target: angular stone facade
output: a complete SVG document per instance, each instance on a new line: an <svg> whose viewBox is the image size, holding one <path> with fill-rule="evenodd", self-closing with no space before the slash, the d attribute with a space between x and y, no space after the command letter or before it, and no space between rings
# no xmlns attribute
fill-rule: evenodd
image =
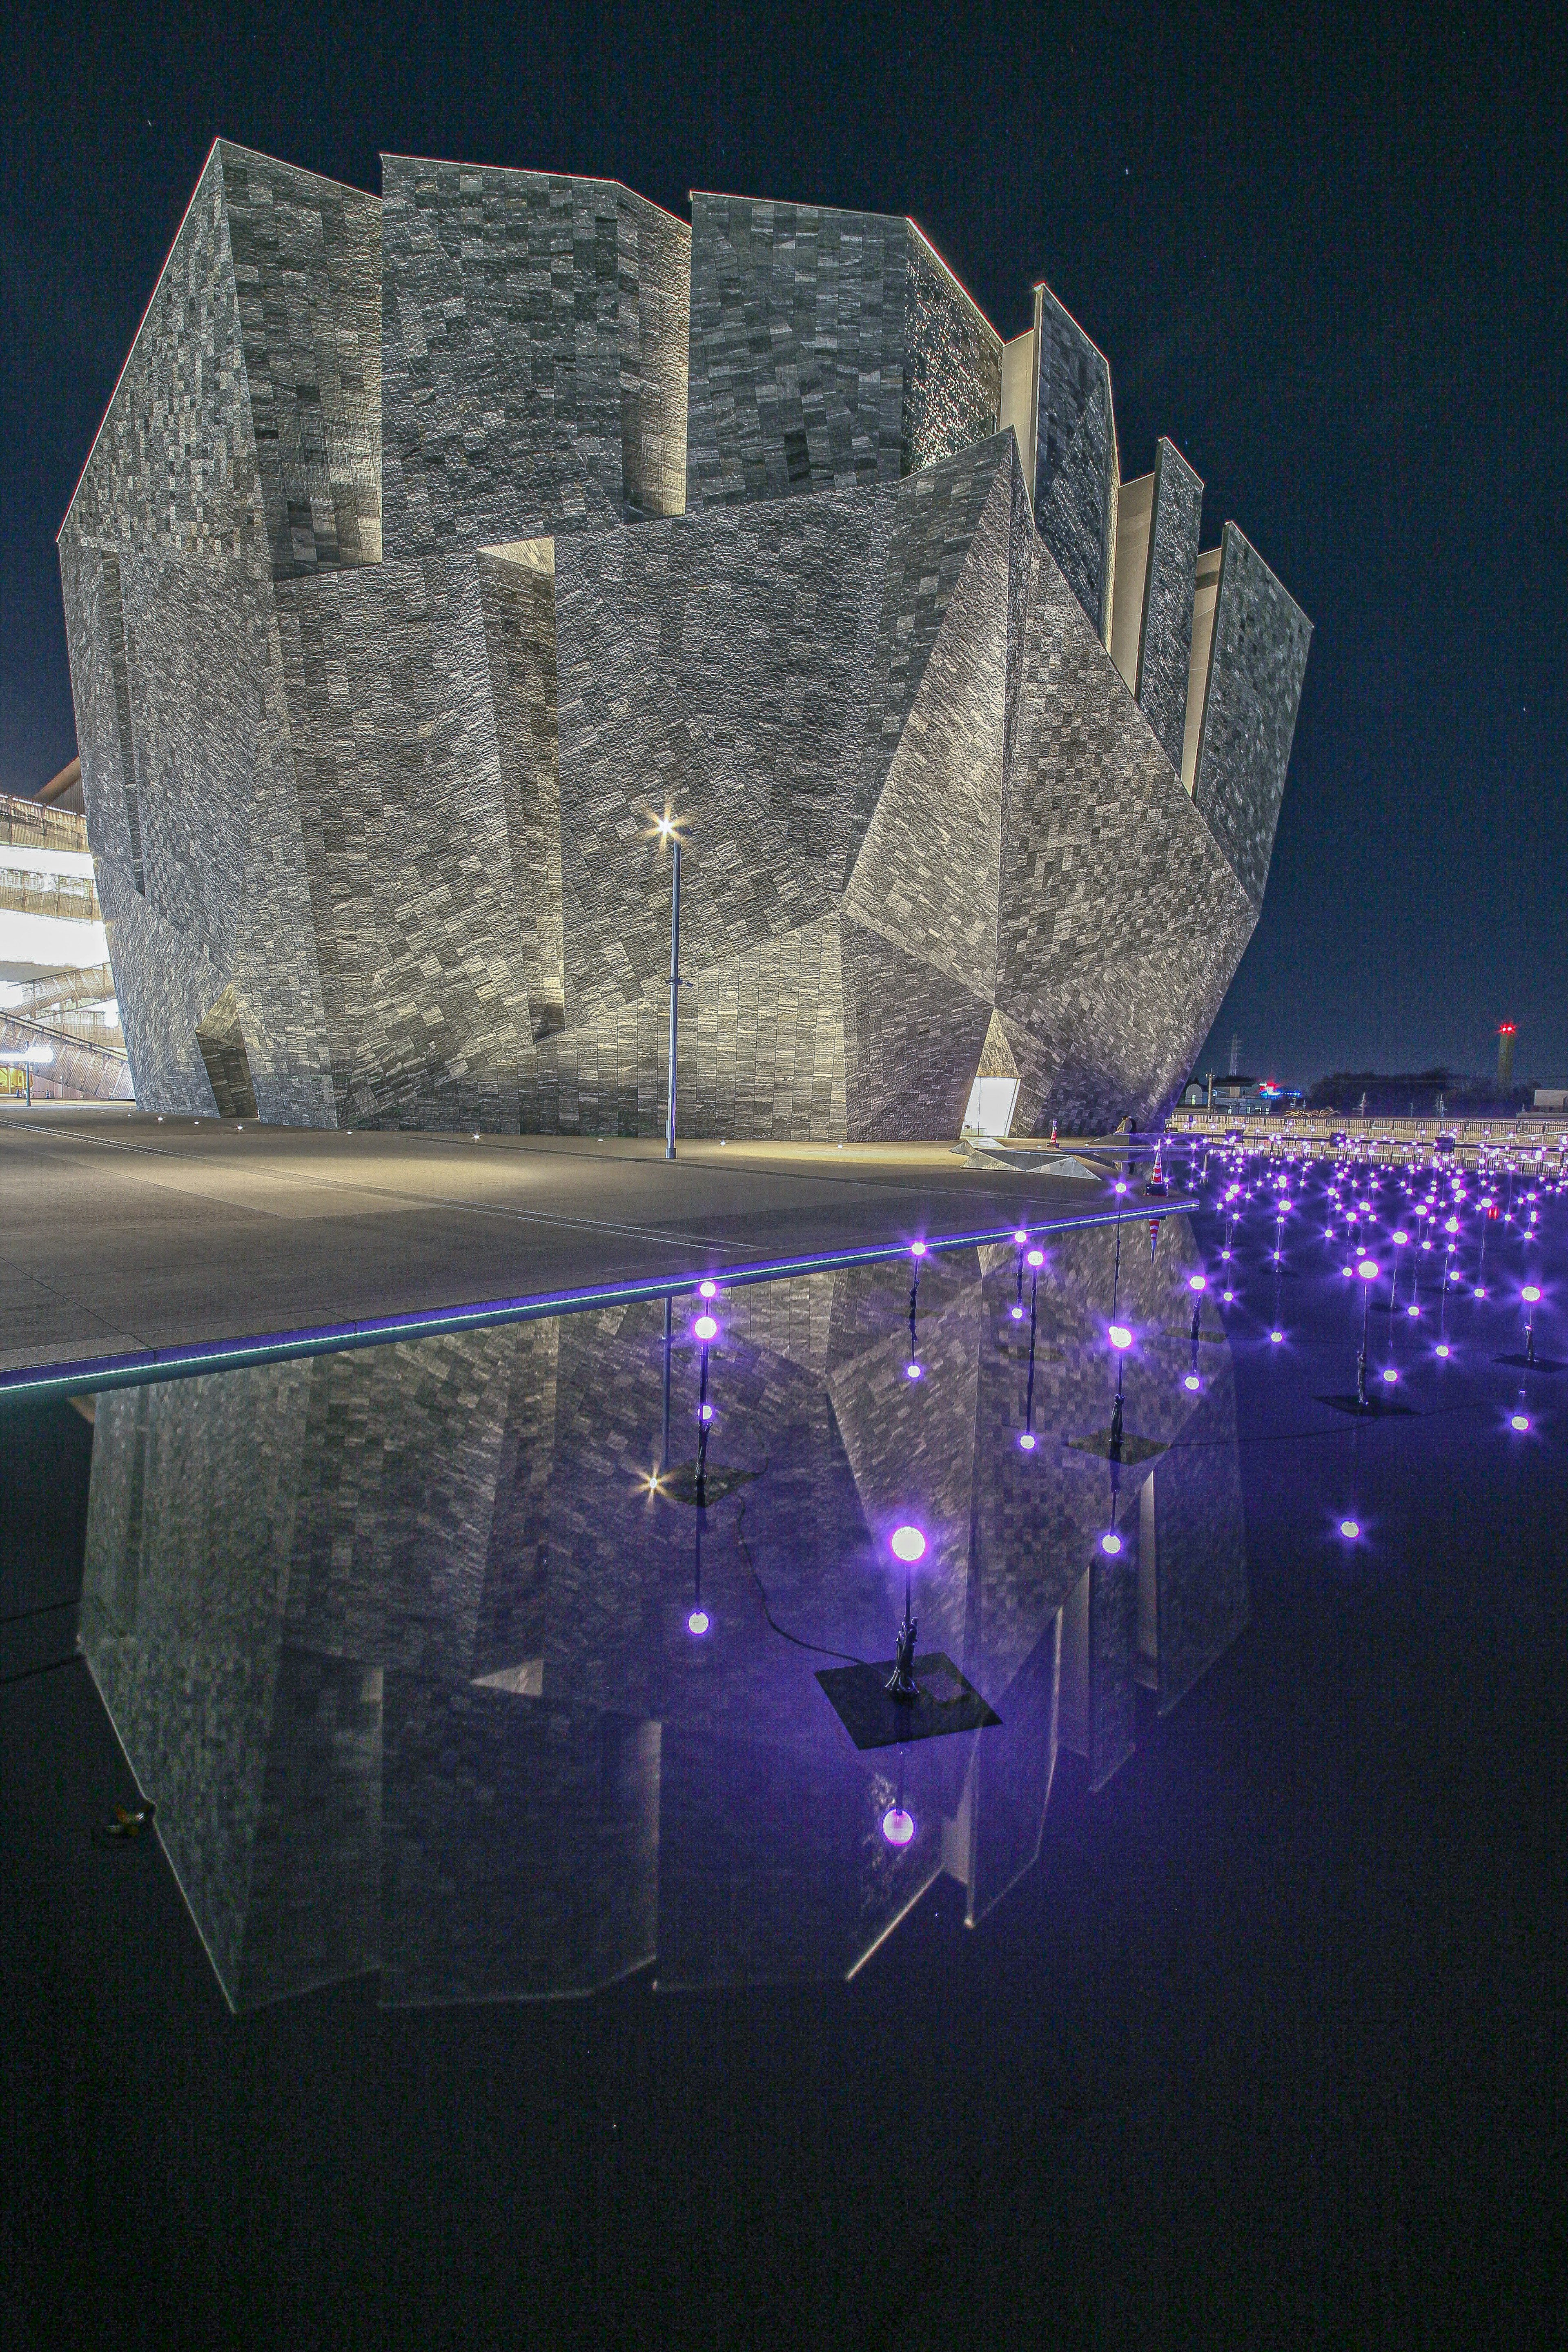
<svg viewBox="0 0 1568 2352"><path fill-rule="evenodd" d="M982 1055L1021 1078L1017 1126L1102 1127L1168 1101L1213 1016L1261 904L1310 629L1241 534L1227 527L1208 667L1189 661L1200 484L1161 444L1134 694L1109 656L1119 476L1109 368L1047 289L1037 293L1030 425L1001 420L1002 341L911 223L880 216L698 194L689 227L613 183L386 157L381 201L220 142L213 150L59 536L89 835L138 1099L153 1108L312 1123L649 1134L662 1126L667 1088L668 869L651 829L667 810L685 821L680 1124L686 1133L826 1140L955 1133ZM1179 774L1190 691L1205 698L1193 794Z"/></svg>

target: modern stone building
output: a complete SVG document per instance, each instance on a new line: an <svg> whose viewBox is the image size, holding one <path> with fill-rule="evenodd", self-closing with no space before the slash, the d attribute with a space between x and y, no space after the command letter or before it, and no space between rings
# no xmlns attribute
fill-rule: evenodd
<svg viewBox="0 0 1568 2352"><path fill-rule="evenodd" d="M955 1134L978 1073L1016 1082L1015 1130L1145 1117L1172 1097L1217 1007L1261 906L1310 629L1237 527L1200 551L1201 484L1168 441L1145 478L1121 483L1107 363L1043 286L1027 331L1005 343L909 221L697 194L689 226L615 184L384 157L381 200L218 142L208 160L62 527L59 545L89 835L136 1095L146 1106L292 1121L619 1133L657 1131L664 1107L669 875L651 826L667 811L685 824L680 1121L689 1133L827 1139Z"/></svg>

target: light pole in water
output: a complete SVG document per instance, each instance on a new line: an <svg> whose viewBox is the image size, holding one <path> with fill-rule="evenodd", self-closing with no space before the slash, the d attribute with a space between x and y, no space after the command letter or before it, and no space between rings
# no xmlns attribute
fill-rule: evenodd
<svg viewBox="0 0 1568 2352"><path fill-rule="evenodd" d="M672 854L672 895L669 995L668 1071L666 1159L672 1161L676 1155L678 1017L678 992L680 982L679 968L681 836L679 829L679 820L672 818L668 811L656 824L658 839L670 846Z"/></svg>

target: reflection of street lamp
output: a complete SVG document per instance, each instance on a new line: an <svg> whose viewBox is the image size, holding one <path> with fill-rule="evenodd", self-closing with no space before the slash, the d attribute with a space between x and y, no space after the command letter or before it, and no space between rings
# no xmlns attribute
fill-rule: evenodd
<svg viewBox="0 0 1568 2352"><path fill-rule="evenodd" d="M677 1056L678 1045L678 991L680 984L679 963L681 837L678 821L666 811L654 828L660 842L669 845L672 853L672 898L669 993L668 1076L666 1159L672 1161L676 1157Z"/></svg>

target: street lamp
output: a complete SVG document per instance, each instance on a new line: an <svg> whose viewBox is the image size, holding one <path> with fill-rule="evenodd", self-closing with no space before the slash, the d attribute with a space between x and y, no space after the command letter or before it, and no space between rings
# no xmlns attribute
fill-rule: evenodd
<svg viewBox="0 0 1568 2352"><path fill-rule="evenodd" d="M679 965L681 837L678 819L672 818L668 810L656 823L655 830L660 842L669 845L672 852L672 895L669 999L668 1073L666 1159L672 1161L676 1156L678 1018L678 992L680 982Z"/></svg>

